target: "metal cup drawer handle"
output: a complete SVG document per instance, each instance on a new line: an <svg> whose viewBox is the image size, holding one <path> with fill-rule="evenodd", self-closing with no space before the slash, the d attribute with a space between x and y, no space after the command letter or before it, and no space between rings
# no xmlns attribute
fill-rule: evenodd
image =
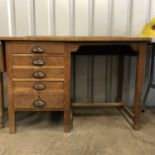
<svg viewBox="0 0 155 155"><path fill-rule="evenodd" d="M45 65L45 64L44 60L40 59L35 59L37 60L33 60L32 64L37 66L41 66Z"/></svg>
<svg viewBox="0 0 155 155"><path fill-rule="evenodd" d="M43 72L41 71L37 71L33 73L33 77L36 78L43 78L47 75Z"/></svg>
<svg viewBox="0 0 155 155"><path fill-rule="evenodd" d="M46 103L44 100L40 99L40 96L39 98L33 101L33 106L38 107L44 107Z"/></svg>
<svg viewBox="0 0 155 155"><path fill-rule="evenodd" d="M40 46L36 46L32 48L32 52L35 53L44 53L45 51L46 50L42 47Z"/></svg>
<svg viewBox="0 0 155 155"><path fill-rule="evenodd" d="M33 85L33 88L36 90L44 90L46 87L46 85L42 83L37 83Z"/></svg>

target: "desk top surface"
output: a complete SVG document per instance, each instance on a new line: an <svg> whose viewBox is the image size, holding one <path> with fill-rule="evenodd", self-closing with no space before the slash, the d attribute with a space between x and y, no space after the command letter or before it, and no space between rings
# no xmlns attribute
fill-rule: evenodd
<svg viewBox="0 0 155 155"><path fill-rule="evenodd" d="M9 37L5 36L0 36L0 40L3 41L55 41L72 42L130 42L128 41L135 42L150 42L151 40L151 38L149 37L110 37L94 36L13 36Z"/></svg>

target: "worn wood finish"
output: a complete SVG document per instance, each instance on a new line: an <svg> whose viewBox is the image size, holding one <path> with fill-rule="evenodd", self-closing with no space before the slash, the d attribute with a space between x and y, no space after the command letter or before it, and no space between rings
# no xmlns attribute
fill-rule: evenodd
<svg viewBox="0 0 155 155"><path fill-rule="evenodd" d="M141 97L142 93L144 76L145 66L146 53L147 49L146 50L147 45L147 41L143 43L144 42L138 42L134 43L132 42L128 42L128 41L124 43L124 41L117 43L119 42L110 42L110 40L107 44L107 42L103 42L99 44L97 42L97 46L98 45L108 46L119 45L121 49L121 43L123 47L123 45L126 45L131 46L130 52L136 52L135 57L138 53L137 71L136 87L135 96L134 109L134 113L128 108L127 108L123 106L122 107L129 117L132 119L133 123L133 129L137 130L140 129L140 121L141 103ZM123 84L123 67L124 63L123 60L123 56L121 56L119 60L119 70L118 87L118 91L116 101L119 102L117 103L122 102ZM75 52L79 51L81 46L92 46L92 44L87 42L86 43L80 42L82 43L76 42L78 43L73 42L75 43L69 43L68 50L71 52ZM122 51L122 54L124 54L128 51ZM102 104L99 106L108 106L106 105ZM93 47L95 45L94 41L93 43ZM112 106L116 106L118 104L116 104ZM91 107L91 103L87 103L90 104ZM96 105L98 104L97 102ZM80 103L79 104L80 106Z"/></svg>
<svg viewBox="0 0 155 155"><path fill-rule="evenodd" d="M71 53L68 49L68 47L66 43L65 50L65 78L64 85L65 99L64 120L64 130L65 132L69 132L71 128L72 113L71 102Z"/></svg>
<svg viewBox="0 0 155 155"><path fill-rule="evenodd" d="M72 52L76 52L81 49L79 48L85 46L87 46L91 47L98 46L107 46L111 47L115 46L120 47L120 49L125 46L128 47L130 47L130 51L132 50L133 52L137 52L138 50L138 44L137 44L133 42L126 41L122 40L124 41L115 41L117 42L109 41L104 41L94 42L96 41L92 42L85 42L87 41L83 42L85 41L81 42L83 41L79 42L75 42L71 43L69 41L68 45L68 49ZM125 54L126 52L128 52L124 50L124 51L121 52Z"/></svg>
<svg viewBox="0 0 155 155"><path fill-rule="evenodd" d="M85 108L92 107L122 107L123 105L123 103L119 102L112 102L108 103L102 102L104 103L99 102L97 103L72 103L73 105L73 107L87 107Z"/></svg>
<svg viewBox="0 0 155 155"><path fill-rule="evenodd" d="M122 100L123 78L123 72L124 66L123 57L125 56L120 56L119 63L119 70L118 87L118 92L116 101L119 102L123 101ZM131 110L125 106L126 107L122 106L124 110L127 114L133 121L133 128L136 129L140 129L134 126L137 124L140 124L140 120L137 118L140 117L140 109L141 105L139 100L138 102L136 98L136 106L135 108L137 112L136 112L133 114ZM112 42L106 43L104 42L97 45L109 46L110 45L118 45L120 46L121 44L124 45L128 45L132 47L132 52L134 52L134 51L139 53L141 50L142 49L146 51L146 49L143 49L142 45L144 45L140 42L134 44L129 42L127 44L125 43L123 44L119 42L120 43L110 43ZM92 46L92 43L81 43L77 42L76 44L74 41L73 45L71 42L69 45L69 50L72 52L78 52L76 51L81 49L79 48L82 46ZM85 103L81 103L75 104L74 102L75 105L80 106L87 107L91 107L92 103L84 104ZM97 104L99 103L94 103L93 107L97 106L101 106L100 107L104 106L108 106L108 104L100 103L100 105ZM142 65L143 64L142 66L146 65L142 62L141 61L143 61L140 57L139 63L140 61ZM139 93L138 97L138 101L140 97L141 97ZM113 104L111 105L115 106L118 104ZM124 55L126 51L123 51L122 54L124 53ZM137 82L140 82L140 79L138 79ZM95 45L93 41L93 46ZM142 86L141 88L140 88L142 92ZM145 59L147 58L144 55ZM144 72L144 67L143 70L142 68L143 72ZM135 118L137 119L135 122ZM136 69L139 70L139 69L140 68ZM137 94L138 93L134 94L137 95ZM146 47L146 42L145 45ZM140 47L142 48L138 48ZM142 85L142 83L140 84ZM138 87L139 89L139 86Z"/></svg>
<svg viewBox="0 0 155 155"><path fill-rule="evenodd" d="M0 42L0 71L1 73L5 71L4 62L4 51L3 53L4 49L3 51L3 46Z"/></svg>
<svg viewBox="0 0 155 155"><path fill-rule="evenodd" d="M14 54L13 57L13 66L34 66L33 64L34 60L42 60L44 63L43 67L44 66L53 66L51 67L58 66L64 66L64 56L56 55L57 56L52 55L51 57L51 55L43 54L38 55L34 54L28 54L30 55L26 54L25 55L23 54Z"/></svg>
<svg viewBox="0 0 155 155"><path fill-rule="evenodd" d="M17 79L15 78L12 80L16 82L17 81L21 81L25 82L30 81L30 82L35 81L39 81L37 82L42 81L57 81L55 82L60 81L64 81L64 78L46 78L42 79L28 78L27 79L19 78Z"/></svg>
<svg viewBox="0 0 155 155"><path fill-rule="evenodd" d="M10 133L15 133L16 131L16 127L15 123L16 125L15 118L15 113L13 101L13 86L12 81L13 77L12 72L12 65L11 50L12 52L11 44L7 43L6 44L6 62L10 62L8 63L6 63L7 78L8 88L8 109L9 123L9 127Z"/></svg>
<svg viewBox="0 0 155 155"><path fill-rule="evenodd" d="M16 129L15 128L15 112L18 111L64 111L65 115L64 116L65 123L64 128L65 132L68 127L68 120L66 115L69 113L65 109L65 104L68 102L65 102L66 98L65 96L68 92L65 95L65 84L67 87L66 80L66 71L67 73L64 51L65 53L64 47L64 43L52 43L46 42L48 43L38 42L9 42L5 44L7 53L6 58L8 62L7 67L9 90L9 109L10 131L11 133L15 133ZM35 47L39 48L36 53L31 51L33 51ZM35 87L33 86L39 83L40 86ZM38 60L41 60L41 64L42 65L38 64ZM37 64L34 64L34 60L37 60ZM41 78L39 73L37 72L41 72ZM39 89L42 88L44 89Z"/></svg>
<svg viewBox="0 0 155 155"><path fill-rule="evenodd" d="M134 42L150 42L151 40L151 38L149 37L128 37L130 36L124 37L116 36L115 38L114 36L112 37L93 36L75 36L77 37L73 36L51 36L53 37L47 36L32 36L16 37L18 36L8 37L2 36L1 35L0 40L9 41L49 41L62 42L60 41L65 42L131 42L129 43Z"/></svg>
<svg viewBox="0 0 155 155"><path fill-rule="evenodd" d="M20 53L18 54L31 54L35 53L31 50L36 47L40 47L44 49L42 50L44 50L42 54L64 54L64 44L62 43L50 43L34 42L35 43L27 42L19 42L15 43L12 43L12 53L16 54Z"/></svg>
<svg viewBox="0 0 155 155"><path fill-rule="evenodd" d="M23 78L34 78L33 74L38 71L40 71L45 74L45 77L48 78L63 78L64 76L64 69L60 69L46 68L42 68L44 69L40 68L39 69L37 68L22 68L18 69L13 69L13 78L17 79L18 78L22 79Z"/></svg>
<svg viewBox="0 0 155 155"><path fill-rule="evenodd" d="M60 109L58 108L63 109L64 107L64 95L63 91L62 93L52 93L48 92L50 93L45 92L29 93L18 92L18 93L16 92L15 94L14 92L13 99L15 111L17 109L23 109L21 108L28 109L46 109L50 108L51 109L53 108ZM34 106L32 103L37 99L38 99L38 97L44 101L45 101L45 105L41 107Z"/></svg>
<svg viewBox="0 0 155 155"><path fill-rule="evenodd" d="M22 92L20 91L29 92L36 92L39 90L34 89L34 85L40 83L44 85L45 85L45 89L44 90L40 90L40 92L44 91L45 92L64 92L64 82L60 81L55 82L51 81L46 82L42 81L36 82L38 81L31 82L25 81L27 82L20 81L15 82L13 83L14 91L15 92Z"/></svg>
<svg viewBox="0 0 155 155"><path fill-rule="evenodd" d="M121 50L122 54L131 53L128 51L135 52L134 56L138 54L137 70L136 87L135 95L134 112L122 104L123 74L123 56L120 56L119 67L118 89L117 98L117 102L109 103L74 103L75 107L81 106L88 107L88 106L93 107L102 107L106 106L123 108L124 110L132 120L134 129L140 129L140 119L141 99L143 80L144 70L146 55L146 46L150 39L151 38L127 37L0 37L1 41L5 42L6 63L7 67L8 87L9 109L9 125L11 133L15 133L16 128L15 123L15 111L64 111L64 131L69 132L71 128L72 113L71 96L71 52L78 52L81 46L100 46L117 46L120 48L124 49L124 46L132 47L127 49L127 51ZM44 71L47 75L47 77L37 79L31 75L36 71L40 71L40 70ZM45 84L46 88L42 90L34 90L33 85L37 82ZM35 59L40 59L46 62L43 66L36 66L31 62ZM39 47L39 53L33 53L32 51L35 47ZM45 106L44 99L47 104ZM38 102L32 102L35 100Z"/></svg>
<svg viewBox="0 0 155 155"><path fill-rule="evenodd" d="M137 62L137 70L136 77L135 92L134 109L134 113L133 128L136 130L140 129L140 116L142 105L142 92L143 88L144 76L145 70L146 54L146 48L147 48L146 44L139 44L139 50Z"/></svg>

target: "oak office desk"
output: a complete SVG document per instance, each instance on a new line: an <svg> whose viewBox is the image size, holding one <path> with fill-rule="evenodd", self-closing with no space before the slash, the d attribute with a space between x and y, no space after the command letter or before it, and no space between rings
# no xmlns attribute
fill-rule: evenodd
<svg viewBox="0 0 155 155"><path fill-rule="evenodd" d="M119 67L118 90L116 102L110 103L72 103L76 106L107 106L118 107L122 108L131 119L133 123L133 128L136 130L140 129L141 98L144 78L145 64L147 48L147 43L150 42L150 38L126 37L0 37L1 42L2 42L0 55L1 57L1 61L0 70L1 74L6 71L7 72L8 90L9 103L8 104L9 122L10 132L15 134L15 111L64 111L64 131L68 132L70 128L70 123L72 114L70 85L71 85L70 79L71 71L71 53L76 52L82 47L89 46L94 47L94 46L107 48L114 49L113 52L122 52L123 54L133 52L137 57L137 64L136 83L134 105L134 110L132 111L126 106L128 105L122 103L122 92L123 70L123 56L120 56ZM1 100L0 104L0 126L3 127L3 112L2 108L4 103ZM2 94L1 99L2 99L3 95ZM2 90L2 83L1 88Z"/></svg>

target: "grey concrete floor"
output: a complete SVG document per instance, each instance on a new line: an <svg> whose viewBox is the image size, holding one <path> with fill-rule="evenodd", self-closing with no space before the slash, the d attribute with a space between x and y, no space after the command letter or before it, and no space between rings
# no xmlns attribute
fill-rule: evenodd
<svg viewBox="0 0 155 155"><path fill-rule="evenodd" d="M5 125L6 127L0 130L0 155L155 155L155 112L148 110L142 115L142 128L138 131L134 131L123 117L120 112L115 109L99 109L95 114L91 115L92 111L88 110L82 113L76 111L74 118L73 130L69 133L63 133L63 122L62 115L60 114L55 115L55 113L52 114L48 112L27 113L21 112L17 114L17 134L9 134L9 130L7 126L7 120Z"/></svg>

